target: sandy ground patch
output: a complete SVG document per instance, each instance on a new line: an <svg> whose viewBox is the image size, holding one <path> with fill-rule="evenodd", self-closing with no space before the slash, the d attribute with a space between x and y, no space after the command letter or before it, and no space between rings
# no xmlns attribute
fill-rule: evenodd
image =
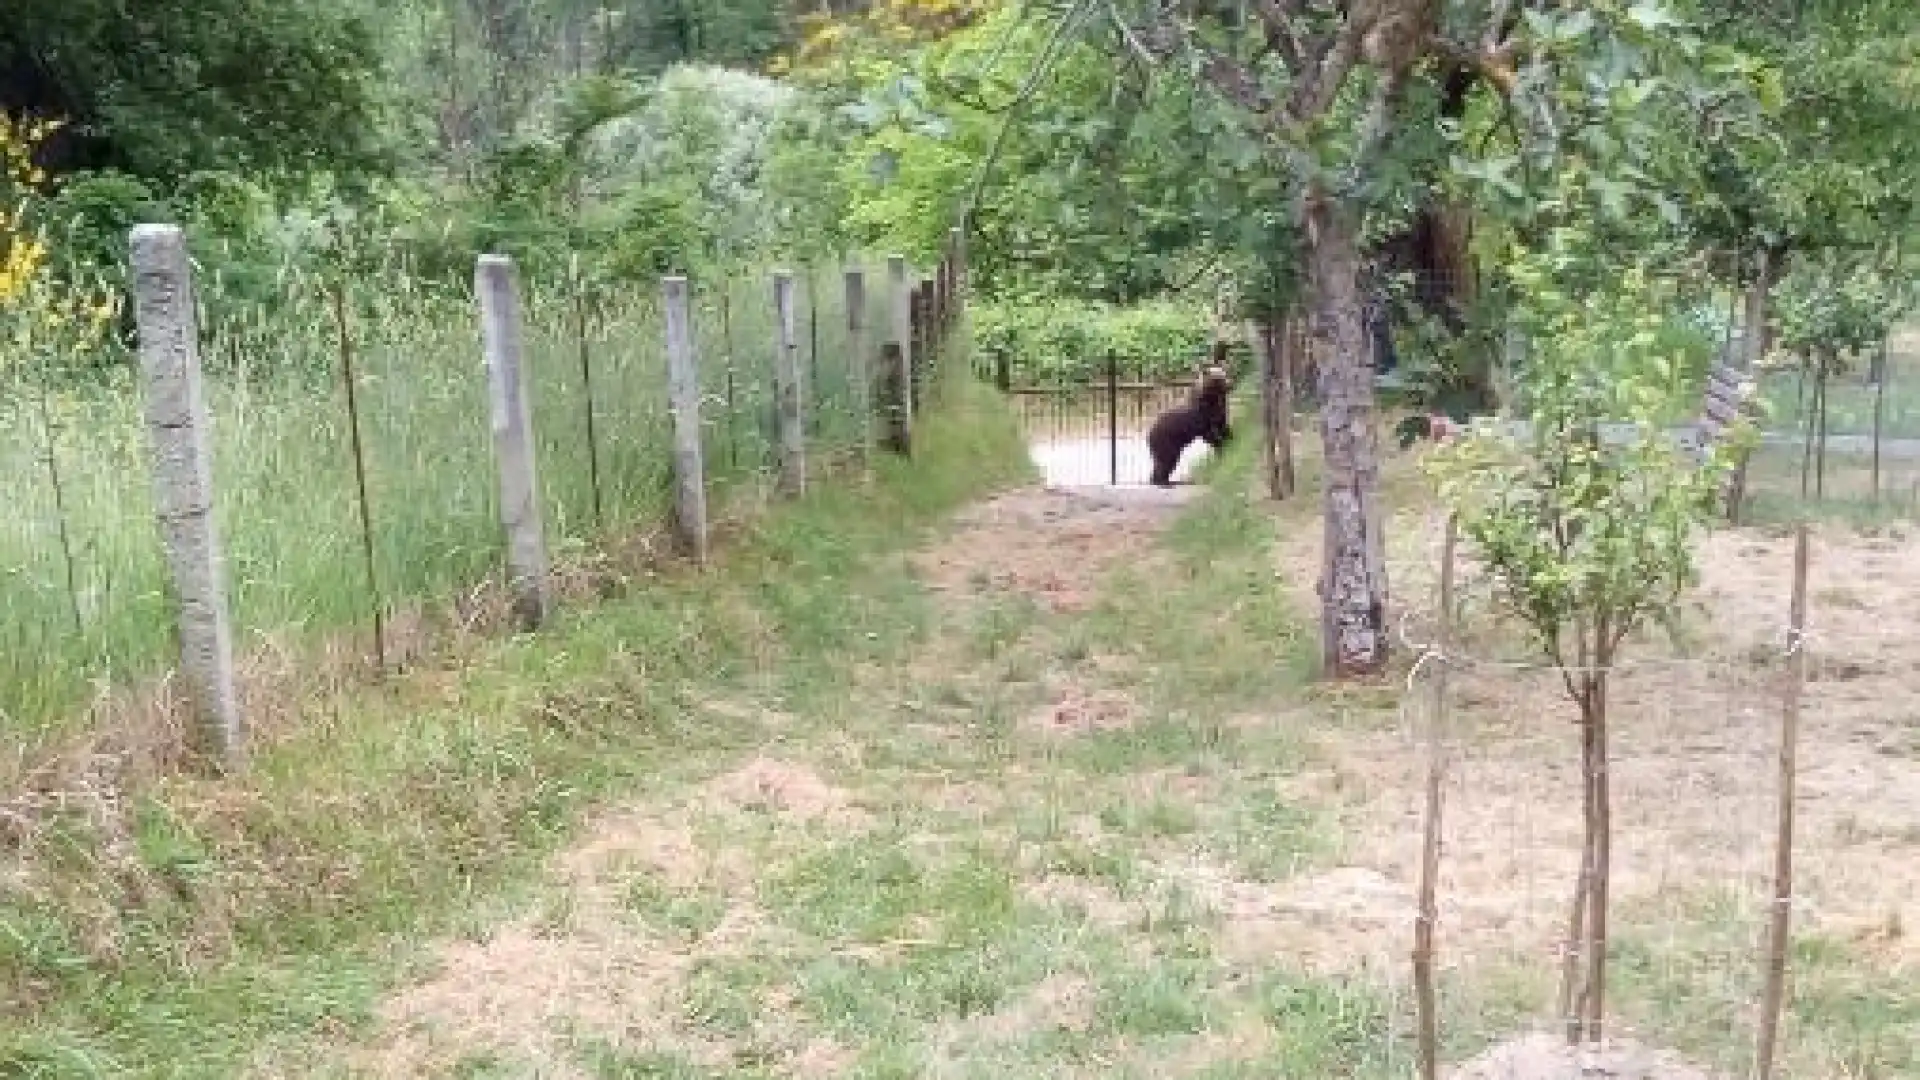
<svg viewBox="0 0 1920 1080"><path fill-rule="evenodd" d="M914 556L913 564L920 577L934 592L960 599L981 594L1020 594L1059 612L1082 612L1094 602L1102 577L1124 561L1136 558L1166 526L1191 489L1141 489L1099 490L1020 489L983 503L960 515L946 539Z"/></svg>
<svg viewBox="0 0 1920 1080"><path fill-rule="evenodd" d="M1770 874L1781 671L1792 564L1792 537L1745 527L1715 531L1700 545L1701 582L1687 616L1690 660L1675 663L1670 645L1651 642L1629 657L1613 691L1616 911L1660 923L1687 919L1689 898L1720 888L1741 897L1742 916L1757 925ZM1920 970L1920 940L1900 930L1920 921L1920 670L1909 659L1920 634L1920 543L1909 534L1862 535L1836 526L1817 529L1812 550L1810 645L1815 668L1804 698L1798 785L1797 914L1801 930L1837 933L1867 947L1896 970ZM1539 958L1551 954L1571 891L1580 836L1576 734L1557 674L1502 668L1481 656L1453 676L1448 697L1452 744L1440 902L1446 947L1462 954ZM1347 860L1410 890L1418 860L1426 694L1423 689L1385 731L1323 730L1317 742L1329 767L1291 781L1298 797L1340 806ZM1389 553L1394 599L1418 640L1437 571L1439 524L1425 511L1406 510L1391 519ZM1319 532L1305 529L1284 536L1280 565L1309 611L1319 557Z"/></svg>
<svg viewBox="0 0 1920 1080"><path fill-rule="evenodd" d="M1504 1043L1468 1062L1441 1073L1448 1080L1590 1080L1601 1076L1610 1080L1714 1080L1709 1074L1692 1066L1671 1053L1647 1048L1631 1042L1613 1042L1597 1050L1569 1049L1562 1039L1548 1034L1534 1034Z"/></svg>

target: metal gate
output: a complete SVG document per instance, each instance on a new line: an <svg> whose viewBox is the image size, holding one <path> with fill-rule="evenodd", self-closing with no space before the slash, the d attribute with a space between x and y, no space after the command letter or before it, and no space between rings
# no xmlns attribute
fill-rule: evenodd
<svg viewBox="0 0 1920 1080"><path fill-rule="evenodd" d="M1151 461L1144 438L1149 427L1161 412L1186 400L1207 357L1203 352L1176 369L1180 375L1168 375L1165 363L1152 365L1109 354L1102 364L1042 381L1015 382L1006 356L986 357L992 371L984 373L1007 395L1017 415L1034 460L1049 485L1069 487L1143 485L1150 481ZM1174 475L1177 482L1189 475L1194 465L1210 451L1198 441L1186 450Z"/></svg>

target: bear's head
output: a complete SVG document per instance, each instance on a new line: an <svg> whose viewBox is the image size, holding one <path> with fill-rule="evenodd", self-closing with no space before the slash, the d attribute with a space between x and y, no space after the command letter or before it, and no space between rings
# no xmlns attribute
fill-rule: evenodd
<svg viewBox="0 0 1920 1080"><path fill-rule="evenodd" d="M1209 364L1202 368L1194 388L1194 399L1201 401L1224 401L1232 389L1231 377L1223 366L1216 364Z"/></svg>

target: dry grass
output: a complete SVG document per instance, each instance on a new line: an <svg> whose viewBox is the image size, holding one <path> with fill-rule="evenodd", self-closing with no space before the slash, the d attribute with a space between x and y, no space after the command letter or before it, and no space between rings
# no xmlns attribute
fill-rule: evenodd
<svg viewBox="0 0 1920 1080"><path fill-rule="evenodd" d="M1699 548L1702 580L1677 643L1653 634L1637 645L1612 685L1616 940L1620 1010L1627 1022L1733 1072L1743 1068L1759 981L1759 942L1770 889L1776 752L1793 539L1776 531L1744 528L1717 530ZM1920 948L1904 931L1920 914L1920 745L1912 738L1913 667L1901 661L1919 632L1920 548L1905 530L1861 532L1831 524L1814 532L1811 631L1814 669L1802 723L1795 926L1809 950L1799 977L1804 997L1790 1017L1787 1075L1842 1075L1868 1061L1896 1076L1920 1071L1920 1041L1901 1037L1870 1051L1835 1046L1823 1030L1900 1024L1901 1007L1881 989L1920 973ZM1442 959L1456 981L1501 980L1518 970L1553 971L1579 852L1578 757L1570 707L1557 673L1514 660L1527 655L1510 631L1473 625L1447 694L1451 751L1440 897ZM1302 778L1301 796L1336 807L1348 860L1409 886L1418 858L1423 755L1418 744L1432 711L1424 678L1398 721L1319 740L1326 766ZM1417 611L1432 603L1440 521L1417 494L1406 458L1399 460L1389 570L1399 603ZM1453 1028L1495 1033L1513 1002L1457 994ZM1281 558L1304 605L1318 556L1317 535L1302 531L1283 543ZM1373 939L1372 961L1391 960L1407 934ZM1463 559L1463 593L1475 592L1472 561ZM1419 639L1432 620L1420 614L1409 621ZM1512 1076L1560 1075L1544 1065ZM1403 906L1396 924L1410 925L1411 906Z"/></svg>

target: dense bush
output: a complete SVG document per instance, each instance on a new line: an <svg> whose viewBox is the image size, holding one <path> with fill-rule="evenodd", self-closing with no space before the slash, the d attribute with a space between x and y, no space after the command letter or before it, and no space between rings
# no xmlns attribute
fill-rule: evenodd
<svg viewBox="0 0 1920 1080"><path fill-rule="evenodd" d="M971 313L974 337L984 357L1008 356L1015 384L1079 382L1103 378L1110 351L1127 377L1184 378L1205 355L1211 340L1211 318L1206 306L1191 301L1156 300L1121 308L1095 302L1060 299L1035 300L976 304Z"/></svg>

